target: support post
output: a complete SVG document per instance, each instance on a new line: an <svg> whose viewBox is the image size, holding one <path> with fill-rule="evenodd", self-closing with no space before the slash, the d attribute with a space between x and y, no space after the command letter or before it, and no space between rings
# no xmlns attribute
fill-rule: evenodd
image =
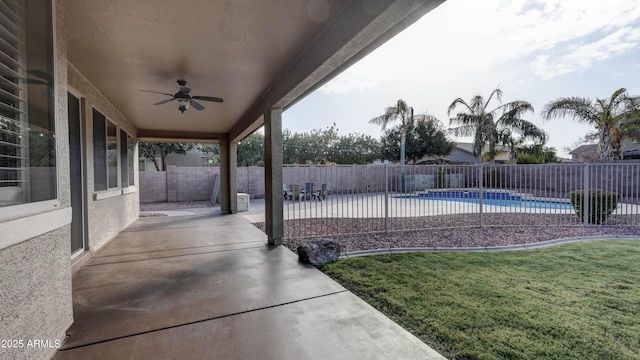
<svg viewBox="0 0 640 360"><path fill-rule="evenodd" d="M385 234L388 234L388 203L389 199L388 186L388 176L389 178L388 169L388 164L385 164L384 168L385 170L385 198L384 207L385 215L384 222Z"/></svg>
<svg viewBox="0 0 640 360"><path fill-rule="evenodd" d="M483 191L484 187L483 182L484 180L483 167L482 163L478 163L478 177L479 179L478 184L478 188L479 210L479 225L481 229L484 229L483 208Z"/></svg>
<svg viewBox="0 0 640 360"><path fill-rule="evenodd" d="M281 245L284 234L283 209L283 148L282 125L282 109L278 108L274 108L267 111L264 115L264 127L265 135L264 139L265 169L265 213L266 231L268 238L268 244L277 246Z"/></svg>
<svg viewBox="0 0 640 360"><path fill-rule="evenodd" d="M589 226L590 203L590 182L589 184L590 176L590 170L589 163L585 161L584 165L583 184L583 209L584 213L583 214L583 222L584 226Z"/></svg>
<svg viewBox="0 0 640 360"><path fill-rule="evenodd" d="M230 142L228 133L220 141L220 191L221 213L226 214L235 214L237 211L237 144Z"/></svg>

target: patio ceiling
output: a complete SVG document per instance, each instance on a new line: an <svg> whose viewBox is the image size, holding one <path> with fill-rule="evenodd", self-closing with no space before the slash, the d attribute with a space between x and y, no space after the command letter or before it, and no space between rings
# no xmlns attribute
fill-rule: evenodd
<svg viewBox="0 0 640 360"><path fill-rule="evenodd" d="M62 0L65 11L69 62L88 78L139 130L138 135L143 138L170 138L215 139L228 133L231 140L239 140L263 124L261 115L272 106L286 108L440 4L444 0L350 0L193 0L186 2L163 0L130 1L126 0ZM175 102L154 106L156 102L168 99L165 95L137 91L148 90L174 94L178 89L177 79L187 79L194 95L223 97L225 103L199 101L207 108L199 112L191 108L182 115Z"/></svg>

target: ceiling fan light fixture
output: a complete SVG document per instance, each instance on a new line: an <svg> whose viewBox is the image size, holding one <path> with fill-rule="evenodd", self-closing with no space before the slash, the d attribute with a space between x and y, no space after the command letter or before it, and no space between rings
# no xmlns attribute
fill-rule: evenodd
<svg viewBox="0 0 640 360"><path fill-rule="evenodd" d="M188 109L190 104L190 99L180 98L177 99L178 107L179 111L182 113Z"/></svg>
<svg viewBox="0 0 640 360"><path fill-rule="evenodd" d="M163 92L144 90L138 90L144 92L153 93L165 95L171 97L153 104L154 105L162 105L172 101L176 101L178 105L178 110L183 114L192 104L194 109L200 111L205 109L205 107L197 101L205 101L222 103L223 99L218 97L206 96L190 96L190 88L186 87L187 81L182 79L177 81L180 86L179 91L174 94Z"/></svg>

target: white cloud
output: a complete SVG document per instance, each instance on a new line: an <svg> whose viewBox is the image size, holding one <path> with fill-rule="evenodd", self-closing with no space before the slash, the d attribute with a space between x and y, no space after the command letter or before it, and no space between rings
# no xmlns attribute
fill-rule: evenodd
<svg viewBox="0 0 640 360"><path fill-rule="evenodd" d="M616 31L609 35L594 42L582 45L577 45L569 46L563 55L557 50L558 55L552 58L548 55L538 55L535 60L531 63L532 70L538 75L544 79L549 79L570 72L590 67L596 62L605 60L622 54L630 50L640 47L640 28L625 27Z"/></svg>
<svg viewBox="0 0 640 360"><path fill-rule="evenodd" d="M493 69L500 64L519 59L529 62L530 71L541 78L547 79L587 68L596 63L638 48L640 43L640 8L634 1L622 0L584 0L580 1L554 0L449 0L322 88L325 93L344 94L394 82L444 84Z"/></svg>

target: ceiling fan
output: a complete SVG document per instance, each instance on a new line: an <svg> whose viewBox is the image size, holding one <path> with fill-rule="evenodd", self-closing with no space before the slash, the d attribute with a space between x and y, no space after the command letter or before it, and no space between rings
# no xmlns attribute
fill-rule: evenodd
<svg viewBox="0 0 640 360"><path fill-rule="evenodd" d="M172 101L176 100L178 104L178 110L184 113L188 109L190 105L194 108L199 111L204 109L204 106L195 100L199 100L223 103L223 99L218 97L202 96L191 96L190 94L191 88L187 87L187 80L180 79L176 82L181 86L178 92L174 94L145 90L139 90L139 91L166 95L172 97L169 99L163 100L152 105L160 105L168 103Z"/></svg>

